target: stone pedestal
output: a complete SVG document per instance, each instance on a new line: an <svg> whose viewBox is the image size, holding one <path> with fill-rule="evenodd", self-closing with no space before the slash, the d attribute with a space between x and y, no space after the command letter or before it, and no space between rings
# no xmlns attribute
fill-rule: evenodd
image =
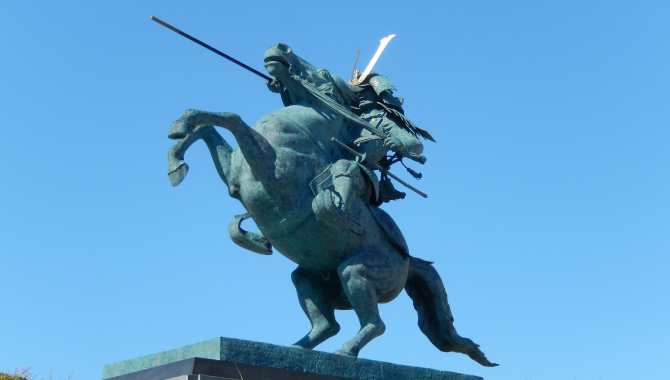
<svg viewBox="0 0 670 380"><path fill-rule="evenodd" d="M112 380L222 380L226 379L245 380L343 380L347 379L370 380L484 380L480 377L460 374L452 372L399 365L338 355L322 352L227 338L217 338L159 353L110 364L104 366L102 378Z"/></svg>

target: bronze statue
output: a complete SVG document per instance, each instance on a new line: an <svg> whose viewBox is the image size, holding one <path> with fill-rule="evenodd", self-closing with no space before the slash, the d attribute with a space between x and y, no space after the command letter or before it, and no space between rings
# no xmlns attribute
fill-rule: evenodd
<svg viewBox="0 0 670 380"><path fill-rule="evenodd" d="M175 186L181 183L189 168L183 160L185 152L198 139L207 144L218 173L228 187L230 196L240 201L248 213L236 217L229 227L231 238L239 245L256 253L271 254L274 249L299 265L292 275L301 306L312 324L311 331L295 343L295 347L311 349L339 332L340 328L334 317L334 309L353 309L359 318L361 329L335 353L357 357L362 347L385 331L385 326L378 313L378 304L392 301L404 288L412 299L419 316L419 327L439 350L464 353L484 366L494 366L474 342L456 332L443 283L431 263L411 256L403 235L391 217L379 207L381 198L378 180L368 154L383 163L388 149L395 151L396 160L407 156L423 163L421 143L404 145L407 141L414 142L416 134L432 139L429 134L400 126L402 138L398 138L398 131L381 125L380 133L372 131L360 99L355 92L362 90L321 68L317 68L294 54L288 45L281 43L268 49L264 56L266 70L274 77L267 84L272 90L280 93L285 107L272 112L250 127L235 113L188 110L171 126L168 137L177 141L168 153L170 181ZM239 145L234 150L215 129L215 125L230 130ZM244 231L240 225L245 218L252 218L260 229L255 232ZM386 123L406 123L394 114ZM372 148L364 146L370 141L382 144ZM351 154L352 147L367 155ZM395 112L390 107L385 117ZM364 139L375 134L379 139Z"/></svg>

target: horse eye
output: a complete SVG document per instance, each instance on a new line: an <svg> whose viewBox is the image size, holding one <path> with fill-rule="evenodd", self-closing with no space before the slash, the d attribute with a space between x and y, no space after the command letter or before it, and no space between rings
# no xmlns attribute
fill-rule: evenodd
<svg viewBox="0 0 670 380"><path fill-rule="evenodd" d="M329 72L326 70L321 70L320 73L323 77L328 78L329 78Z"/></svg>

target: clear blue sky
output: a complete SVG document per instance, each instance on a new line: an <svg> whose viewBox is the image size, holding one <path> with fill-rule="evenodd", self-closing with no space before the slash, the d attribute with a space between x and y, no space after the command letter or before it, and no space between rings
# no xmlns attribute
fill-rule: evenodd
<svg viewBox="0 0 670 380"><path fill-rule="evenodd" d="M348 78L357 49L366 64L383 36L397 34L375 68L394 80L412 121L430 131L438 143L426 143L424 178L415 185L430 195L428 201L414 195L386 207L402 228L413 255L433 261L444 279L459 332L477 342L498 368L482 368L463 355L441 353L420 333L410 299L404 294L380 309L388 331L364 348L360 357L477 375L498 380L573 380L659 379L668 377L670 258L670 3L666 1L539 2L535 1L335 2L109 1L86 2L4 1L0 3L0 107L4 157L0 180L0 268L0 371L31 365L40 378L51 368L57 380L73 371L75 380L99 379L103 365L220 336L291 345L310 328L298 304L289 276L295 265L278 254L266 257L241 250L227 238L226 227L243 206L228 197L203 144L195 145L186 157L192 171L181 186L172 189L167 177L168 127L186 108L236 112L250 124L282 105L278 95L268 92L263 81L148 19L153 14L262 71L265 48L283 41L310 62ZM339 312L342 332L318 348L334 351L358 330L354 312Z"/></svg>

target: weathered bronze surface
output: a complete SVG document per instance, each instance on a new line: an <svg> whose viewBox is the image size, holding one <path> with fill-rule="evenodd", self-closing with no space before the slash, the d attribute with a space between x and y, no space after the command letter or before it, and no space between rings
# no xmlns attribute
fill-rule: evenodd
<svg viewBox="0 0 670 380"><path fill-rule="evenodd" d="M464 353L484 366L493 366L474 342L456 332L442 281L430 263L411 256L403 235L391 217L378 206L385 201L403 198L405 194L394 189L389 178L382 174L380 182L372 167L331 140L336 138L385 168L404 157L423 163L423 146L417 136L433 140L429 133L413 124L402 114L402 99L392 97L393 85L384 77L373 72L361 83L350 85L324 69L317 68L294 54L288 45L281 43L267 50L264 57L266 69L273 78L268 84L269 89L280 94L285 107L270 113L250 127L235 113L188 110L171 126L168 136L178 141L169 151L169 176L174 187L182 182L189 168L183 160L186 150L198 139L207 144L220 177L228 187L230 195L241 202L248 213L236 217L229 227L231 238L239 245L256 253L271 254L273 248L299 265L291 275L302 307L312 324L311 332L295 343L295 347L311 349L339 332L340 328L334 317L334 309L354 309L360 321L360 331L336 353L356 357L362 347L385 331L385 327L378 313L378 304L392 301L404 288L412 299L419 316L419 327L439 350ZM234 150L215 129L215 125L230 130L239 145ZM245 218L252 218L260 229L255 232L246 232L239 226ZM386 157L390 149L394 157Z"/></svg>

